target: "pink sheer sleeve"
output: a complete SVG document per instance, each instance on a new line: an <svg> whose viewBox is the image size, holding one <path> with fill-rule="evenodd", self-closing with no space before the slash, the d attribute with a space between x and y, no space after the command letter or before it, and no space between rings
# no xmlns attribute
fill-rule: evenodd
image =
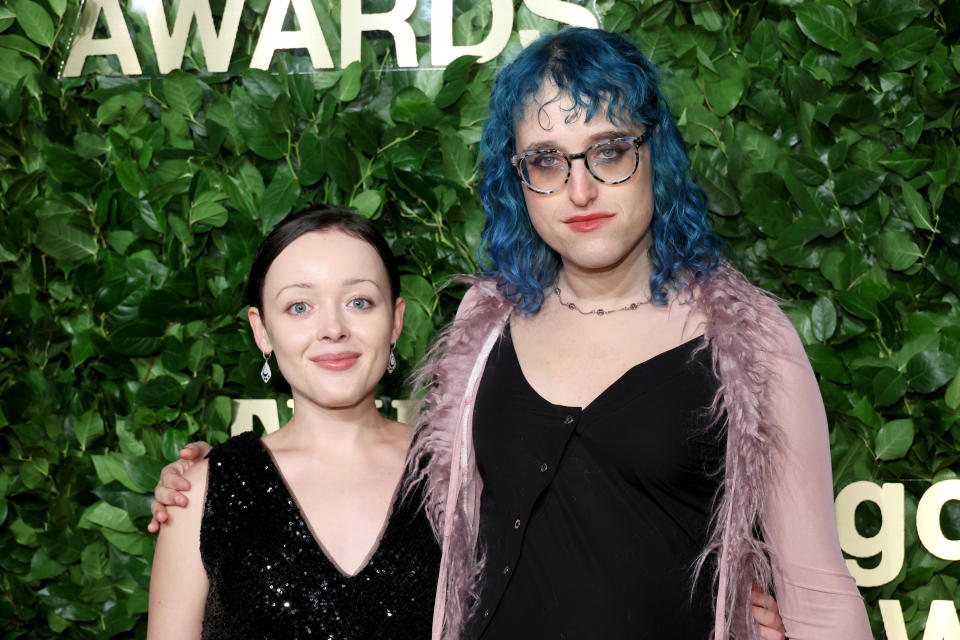
<svg viewBox="0 0 960 640"><path fill-rule="evenodd" d="M775 576L776 595L788 637L794 640L873 640L864 605L854 580L846 568L839 545L835 517L831 466L826 415L816 379L799 339L792 327L785 327L782 332L786 353L775 360L778 379L771 399L775 422L781 427L784 435L782 454L776 462L776 478L771 478L765 521L766 534L776 553L779 566Z"/></svg>

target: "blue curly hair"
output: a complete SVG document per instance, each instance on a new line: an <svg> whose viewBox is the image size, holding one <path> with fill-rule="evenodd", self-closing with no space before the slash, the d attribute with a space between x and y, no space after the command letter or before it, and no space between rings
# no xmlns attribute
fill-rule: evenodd
<svg viewBox="0 0 960 640"><path fill-rule="evenodd" d="M544 290L556 280L561 257L542 240L532 226L525 205L521 183L509 158L515 151L515 123L543 85L552 84L574 101L573 111L589 120L598 113L618 125L642 125L648 134L653 176L654 212L650 253L653 269L649 284L653 303L666 305L669 291L677 291L710 274L720 264L720 240L711 227L705 193L689 178L689 162L683 141L659 86L659 70L622 36L601 30L571 27L536 40L498 73L490 102L490 115L483 128L480 146L484 172L479 189L487 217L479 254L484 276L494 277L516 308L528 313L538 312L544 300Z"/></svg>

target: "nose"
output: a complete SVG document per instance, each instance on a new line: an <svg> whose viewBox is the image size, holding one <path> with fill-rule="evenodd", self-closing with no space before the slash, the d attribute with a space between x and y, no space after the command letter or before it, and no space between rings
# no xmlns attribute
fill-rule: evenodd
<svg viewBox="0 0 960 640"><path fill-rule="evenodd" d="M334 342L338 342L347 338L349 334L348 328L342 310L339 305L335 304L324 305L323 309L317 315L317 339L323 341Z"/></svg>
<svg viewBox="0 0 960 640"><path fill-rule="evenodd" d="M588 206L597 196L599 184L595 178L591 175L586 165L586 158L574 160L571 164L570 171L570 175L567 186L567 194L572 203L580 207Z"/></svg>

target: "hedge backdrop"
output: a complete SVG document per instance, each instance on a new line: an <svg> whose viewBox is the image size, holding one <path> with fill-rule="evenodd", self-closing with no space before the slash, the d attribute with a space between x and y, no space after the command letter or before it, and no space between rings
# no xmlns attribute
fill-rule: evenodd
<svg viewBox="0 0 960 640"><path fill-rule="evenodd" d="M408 320L398 350L405 371L423 353L434 330L452 317L461 288L434 289L451 274L473 270L484 216L478 203L476 146L496 65L461 58L444 70L396 70L390 40L367 38L361 64L313 74L306 56L278 53L269 72L247 68L267 0L248 0L229 73L206 73L200 46L189 46L182 69L161 77L144 64L145 77L119 77L115 58L91 58L82 78L57 79L80 8L75 0L7 0L0 7L0 188L2 192L0 342L0 634L5 638L143 638L153 540L146 532L149 492L161 467L190 439L225 440L232 398L282 397L282 387L264 389L257 375L262 362L246 327L241 291L256 243L285 214L321 202L349 205L378 221L401 259ZM667 69L672 106L690 148L696 178L709 194L711 211L736 263L757 283L784 298L820 380L830 419L835 482L922 480L907 484L907 557L896 581L864 592L877 638L882 634L877 598L901 600L910 638L920 638L932 599L960 600L960 565L930 556L918 543L910 515L928 482L956 477L960 439L956 409L960 403L960 191L956 135L960 89L960 0L589 2L607 29L624 32ZM490 3L456 0L455 43L475 42L489 29ZM334 60L338 59L338 1L315 0ZM428 63L429 8L412 19L423 65ZM960 503L949 502L940 521L948 538L960 539ZM126 15L138 52L153 51L142 17ZM514 28L557 29L517 3ZM859 529L868 534L879 526L877 510L858 510ZM400 375L393 375L377 393L404 398ZM521 48L515 31L504 55Z"/></svg>

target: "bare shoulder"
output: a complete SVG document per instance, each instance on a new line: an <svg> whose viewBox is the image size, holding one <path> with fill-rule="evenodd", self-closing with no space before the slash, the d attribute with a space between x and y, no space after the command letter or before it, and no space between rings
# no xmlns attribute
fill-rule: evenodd
<svg viewBox="0 0 960 640"><path fill-rule="evenodd" d="M681 336L681 342L686 342L702 335L706 332L707 320L706 313L691 301L675 298L671 300L668 308L671 322L675 323L680 326Z"/></svg>

